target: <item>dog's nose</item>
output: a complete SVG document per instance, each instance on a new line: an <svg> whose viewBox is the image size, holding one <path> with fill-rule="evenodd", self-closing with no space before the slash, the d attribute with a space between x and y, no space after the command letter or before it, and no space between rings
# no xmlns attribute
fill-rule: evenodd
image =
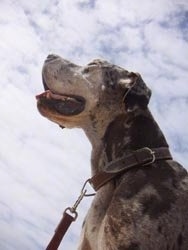
<svg viewBox="0 0 188 250"><path fill-rule="evenodd" d="M48 62L56 59L60 57L59 56L54 54L49 54L46 59L45 62L47 62L48 60Z"/></svg>

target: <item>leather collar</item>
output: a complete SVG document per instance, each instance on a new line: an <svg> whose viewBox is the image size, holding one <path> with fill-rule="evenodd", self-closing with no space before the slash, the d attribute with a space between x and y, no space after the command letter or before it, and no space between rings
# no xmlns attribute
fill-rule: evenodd
<svg viewBox="0 0 188 250"><path fill-rule="evenodd" d="M170 152L168 148L166 147L155 148L151 149L147 147L146 147L139 149L125 156L115 160L111 162L106 165L104 170L98 173L89 179L89 182L94 189L96 191L97 191L104 185L109 181L113 179L119 175L125 172L134 167L143 166L151 166L152 163L161 160L168 160L172 159L171 153Z"/></svg>

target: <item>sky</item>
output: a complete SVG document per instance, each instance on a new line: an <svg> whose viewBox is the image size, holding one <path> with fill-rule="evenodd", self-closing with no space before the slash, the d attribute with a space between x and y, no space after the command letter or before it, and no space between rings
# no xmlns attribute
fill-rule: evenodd
<svg viewBox="0 0 188 250"><path fill-rule="evenodd" d="M147 84L152 90L152 96L149 107L167 138L173 157L188 169L188 43L188 0L160 0L156 1L146 0L45 0L41 1L11 0L0 0L0 111L0 180L1 185L0 194L0 250L40 250L45 249L62 215L63 210L74 203L85 180L90 177L90 158L91 146L82 130L78 129L61 129L55 124L42 117L37 111L35 96L43 91L41 79L41 69L46 56L52 52L78 64L83 65L96 58L105 59L126 69L140 73ZM79 217L77 221L73 223L59 249L75 250L79 239L81 225L92 198L85 198L78 209Z"/></svg>

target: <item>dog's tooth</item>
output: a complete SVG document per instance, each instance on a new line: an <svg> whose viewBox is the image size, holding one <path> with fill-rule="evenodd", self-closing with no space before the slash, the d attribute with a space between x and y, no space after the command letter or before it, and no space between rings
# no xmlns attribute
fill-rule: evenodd
<svg viewBox="0 0 188 250"><path fill-rule="evenodd" d="M50 92L48 90L46 93L46 98L49 99L51 98Z"/></svg>
<svg viewBox="0 0 188 250"><path fill-rule="evenodd" d="M68 97L64 96L63 95L60 99L64 101L67 101L68 99Z"/></svg>
<svg viewBox="0 0 188 250"><path fill-rule="evenodd" d="M62 97L60 95L52 93L51 91L50 93L50 97L54 99L58 99L56 100L62 99Z"/></svg>

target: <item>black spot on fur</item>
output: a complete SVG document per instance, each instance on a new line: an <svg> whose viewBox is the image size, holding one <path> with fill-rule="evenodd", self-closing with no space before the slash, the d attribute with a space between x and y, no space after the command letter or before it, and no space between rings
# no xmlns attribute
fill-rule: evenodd
<svg viewBox="0 0 188 250"><path fill-rule="evenodd" d="M124 248L120 248L120 250L140 250L141 249L138 243L135 243L134 242L130 244L130 246L127 247L124 247ZM119 249L119 248L118 249Z"/></svg>
<svg viewBox="0 0 188 250"><path fill-rule="evenodd" d="M123 141L121 140L126 136L125 125L124 126L125 119L120 116L119 116L109 125L103 139L106 153L109 162L110 161L112 160L113 150L115 150L115 155L116 157L120 157L122 155L123 149L118 148L119 143ZM120 156L119 154L120 152Z"/></svg>
<svg viewBox="0 0 188 250"><path fill-rule="evenodd" d="M144 196L140 199L140 203L142 204L144 214L148 214L151 218L157 219L160 215L170 210L172 205L175 201L177 197L173 191L172 180L174 180L176 177L174 170L170 167L168 163L164 161L160 161L160 162L156 164L156 167L151 167L145 170L144 172L146 175L145 179L148 184L152 186L157 192L157 194L146 195Z"/></svg>
<svg viewBox="0 0 188 250"><path fill-rule="evenodd" d="M112 68L106 68L108 69L104 70L103 75L104 82L106 86L111 88L114 89L117 84L118 78L119 80L119 75L118 71L114 70L113 66Z"/></svg>
<svg viewBox="0 0 188 250"><path fill-rule="evenodd" d="M91 113L90 114L90 119L92 123L93 129L96 129L97 121L96 116Z"/></svg>
<svg viewBox="0 0 188 250"><path fill-rule="evenodd" d="M140 108L145 109L147 106L149 102L149 100L151 96L151 91L146 85L141 77L132 72L129 75L135 78L136 76L136 78L133 85L131 86L130 90L127 94L125 99L124 100L125 104L125 108L128 109L128 108L131 109L135 106L139 106Z"/></svg>
<svg viewBox="0 0 188 250"><path fill-rule="evenodd" d="M158 226L158 232L161 233L162 233L162 227L160 226Z"/></svg>
<svg viewBox="0 0 188 250"><path fill-rule="evenodd" d="M172 191L164 186L160 185L162 186L160 188L162 193L159 193L159 196L151 194L141 198L141 203L143 207L143 214L148 214L151 218L156 219L162 214L169 211L171 207L172 203L174 203L176 198L176 197Z"/></svg>
<svg viewBox="0 0 188 250"><path fill-rule="evenodd" d="M136 105L138 104L142 109L145 109L148 103L148 100L145 95L140 95L140 96L136 94L132 93L131 95L131 93L127 95L125 99L125 107L131 109Z"/></svg>
<svg viewBox="0 0 188 250"><path fill-rule="evenodd" d="M178 237L178 246L181 248L183 240L182 234L181 233Z"/></svg>
<svg viewBox="0 0 188 250"><path fill-rule="evenodd" d="M82 224L82 228L85 226L86 220L85 218Z"/></svg>
<svg viewBox="0 0 188 250"><path fill-rule="evenodd" d="M130 199L140 192L140 190L142 190L147 183L145 175L143 172L138 170L139 166L138 168L133 169L132 168L131 173L128 174L132 177L127 180L126 180L128 188L122 188L118 190L118 197L120 197L124 199ZM117 185L121 181L122 177L119 178L121 179L117 178L117 181L116 179ZM126 176L126 173L125 174Z"/></svg>

